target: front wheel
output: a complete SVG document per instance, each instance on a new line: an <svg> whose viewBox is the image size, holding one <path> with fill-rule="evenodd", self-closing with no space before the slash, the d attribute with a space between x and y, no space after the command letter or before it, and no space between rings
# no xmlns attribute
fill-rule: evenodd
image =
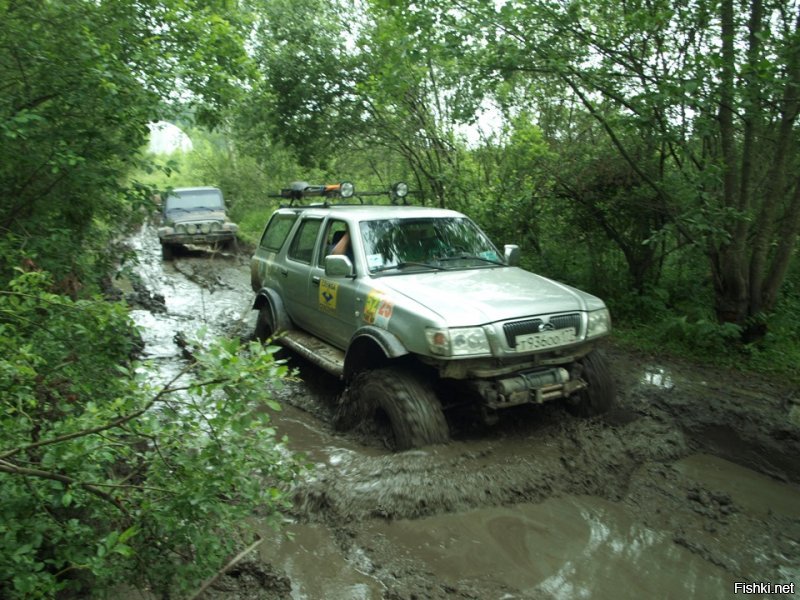
<svg viewBox="0 0 800 600"><path fill-rule="evenodd" d="M571 412L578 416L587 417L602 414L608 412L614 404L616 393L616 387L605 357L598 350L593 350L580 361L583 368L580 376L587 384L587 388L578 392L577 401L569 405Z"/></svg>
<svg viewBox="0 0 800 600"><path fill-rule="evenodd" d="M162 256L163 261L169 261L173 260L174 256L174 250L171 244L163 243L161 244Z"/></svg>
<svg viewBox="0 0 800 600"><path fill-rule="evenodd" d="M447 442L449 438L449 431L440 403L433 390L430 382L407 367L388 367L364 372L357 375L351 384L346 402L352 404L347 410L355 410L365 418L374 418L379 422L388 421L390 431L389 444L396 451Z"/></svg>

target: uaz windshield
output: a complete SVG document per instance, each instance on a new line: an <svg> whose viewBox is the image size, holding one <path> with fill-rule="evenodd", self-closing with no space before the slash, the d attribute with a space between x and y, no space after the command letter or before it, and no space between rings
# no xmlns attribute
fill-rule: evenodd
<svg viewBox="0 0 800 600"><path fill-rule="evenodd" d="M207 190L186 190L174 191L166 198L166 211L170 211L176 209L190 210L198 208L211 209L223 209L223 203L221 191L215 189Z"/></svg>
<svg viewBox="0 0 800 600"><path fill-rule="evenodd" d="M414 268L449 269L495 266L504 264L497 250L490 240L467 217L390 219L360 222L360 228L369 270L373 273L395 269Z"/></svg>

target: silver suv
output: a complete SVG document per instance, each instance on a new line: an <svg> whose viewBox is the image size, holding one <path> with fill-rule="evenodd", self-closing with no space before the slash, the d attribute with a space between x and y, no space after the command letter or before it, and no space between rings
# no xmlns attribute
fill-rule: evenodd
<svg viewBox="0 0 800 600"><path fill-rule="evenodd" d="M458 211L414 206L331 203L333 197L346 200L355 196L352 184L309 186L301 181L280 193L292 203L273 212L251 262L251 284L256 295L253 308L259 311L255 335L262 340L273 338L348 383L339 408L343 423L358 418L374 418L388 424L394 448L403 449L447 441L449 433L443 410L469 399L489 420L506 407L563 399L575 413L590 415L608 411L614 400L614 384L604 358L594 346L611 331L610 315L602 299L518 267L519 247L507 244L501 253L475 223ZM327 199L317 204L294 206L294 201L313 194ZM392 187L392 200L404 199L407 187L402 183Z"/></svg>
<svg viewBox="0 0 800 600"><path fill-rule="evenodd" d="M235 248L238 226L227 218L222 192L218 188L210 187L174 188L167 196L163 204L162 226L158 228L158 234L162 249L162 256L166 261L173 258L175 248L186 244L197 245L208 245Z"/></svg>

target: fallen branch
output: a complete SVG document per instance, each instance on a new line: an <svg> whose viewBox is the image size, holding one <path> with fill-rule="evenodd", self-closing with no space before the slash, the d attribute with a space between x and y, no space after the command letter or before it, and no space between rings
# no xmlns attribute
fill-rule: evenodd
<svg viewBox="0 0 800 600"><path fill-rule="evenodd" d="M203 584L201 588L190 597L189 600L196 600L201 597L203 593L231 568L234 566L255 549L265 540L258 535L258 539L244 550L237 555L212 577Z"/></svg>

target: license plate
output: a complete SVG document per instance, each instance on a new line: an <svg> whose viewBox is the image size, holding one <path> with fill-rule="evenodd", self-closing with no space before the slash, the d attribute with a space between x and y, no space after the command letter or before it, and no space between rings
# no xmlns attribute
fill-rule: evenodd
<svg viewBox="0 0 800 600"><path fill-rule="evenodd" d="M576 341L576 328L564 328L566 329L552 330L529 334L521 335L515 337L517 351L523 352L528 351L539 350L568 344Z"/></svg>

